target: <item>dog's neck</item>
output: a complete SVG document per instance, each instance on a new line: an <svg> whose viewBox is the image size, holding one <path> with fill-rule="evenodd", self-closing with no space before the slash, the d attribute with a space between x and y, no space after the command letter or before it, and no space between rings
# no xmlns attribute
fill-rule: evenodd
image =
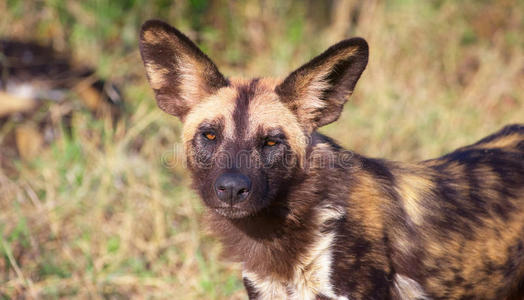
<svg viewBox="0 0 524 300"><path fill-rule="evenodd" d="M320 135L315 135L308 153L307 168L299 172L274 199L269 207L252 216L240 219L228 219L210 211L208 216L212 230L217 234L224 247L223 252L226 258L243 264L244 269L254 271L262 276L276 276L285 280L291 276L297 260L308 246L313 243L322 230L326 230L325 225L329 218L335 218L338 210L345 211L345 205L339 198L330 196L348 192L331 190L346 185L331 185L326 180L328 171L332 177L335 170L340 181L350 176L350 170L335 165L318 167L315 160L321 159L326 155L337 156L340 148L330 140Z"/></svg>

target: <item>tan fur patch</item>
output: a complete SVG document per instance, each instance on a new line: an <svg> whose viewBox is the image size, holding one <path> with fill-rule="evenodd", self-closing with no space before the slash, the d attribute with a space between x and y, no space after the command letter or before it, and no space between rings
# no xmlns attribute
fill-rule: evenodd
<svg viewBox="0 0 524 300"><path fill-rule="evenodd" d="M518 143L522 141L522 135L516 133L511 135L510 135L495 139L495 140L486 143L482 143L478 145L471 147L474 148L482 149L497 148L502 148L515 147Z"/></svg>
<svg viewBox="0 0 524 300"><path fill-rule="evenodd" d="M379 184L368 173L362 173L358 178L358 184L356 184L351 194L350 204L355 206L351 208L352 210L351 215L355 215L362 219L362 221L365 225L366 234L374 239L379 239L382 237L384 217L381 212L383 210L384 200L386 197L379 187Z"/></svg>
<svg viewBox="0 0 524 300"><path fill-rule="evenodd" d="M196 101L200 101L202 97L209 96L204 94L206 90L204 85L207 83L204 80L201 75L204 74L204 70L202 70L202 65L194 61L189 57L183 57L179 59L177 66L178 68L178 73L180 77L180 95L185 103L187 103L189 107L193 107Z"/></svg>
<svg viewBox="0 0 524 300"><path fill-rule="evenodd" d="M153 30L148 30L143 33L143 40L147 43L154 45L163 43L169 45L170 48L177 49L172 53L176 53L177 57L173 57L172 66L167 65L163 66L149 62L145 62L146 69L152 88L157 90L172 84L166 77L169 73L170 68L176 69L178 77L180 90L178 94L182 102L188 107L192 107L204 98L208 96L206 87L207 83L203 77L206 72L205 65L189 53L184 43L180 42L177 36L161 30L157 31Z"/></svg>
<svg viewBox="0 0 524 300"><path fill-rule="evenodd" d="M228 87L220 89L215 95L205 99L194 107L187 116L183 128L183 143L185 145L192 140L197 130L200 123L205 120L212 121L221 118L225 121L223 134L227 138L234 138L234 132L232 116L235 107L235 99L237 96L237 91L233 88Z"/></svg>
<svg viewBox="0 0 524 300"><path fill-rule="evenodd" d="M169 34L164 31L160 31L148 30L143 33L143 38L147 43L156 44L157 44L169 41L171 37L170 36Z"/></svg>
<svg viewBox="0 0 524 300"><path fill-rule="evenodd" d="M435 184L431 179L424 177L424 174L410 173L406 172L398 175L397 179L398 181L397 189L404 209L411 220L414 224L419 226L423 224L424 219L426 212L422 200L429 198L423 194L432 191Z"/></svg>
<svg viewBox="0 0 524 300"><path fill-rule="evenodd" d="M148 75L150 84L153 89L157 90L165 86L165 85L169 83L167 82L165 77L169 72L169 70L157 64L146 62L145 65L146 70Z"/></svg>
<svg viewBox="0 0 524 300"><path fill-rule="evenodd" d="M426 244L426 250L430 253L430 257L444 257L449 258L449 253L453 253L458 256L456 263L461 266L460 275L464 278L469 278L474 286L477 293L484 295L486 299L495 298L495 290L490 286L481 281L482 277L478 276L479 270L484 270L486 260L495 265L504 265L508 258L506 250L506 245L510 245L521 239L521 233L524 229L524 214L513 214L509 220L503 220L494 216L482 218L484 225L482 231L474 231L474 237L470 240L463 242L463 236L460 234L450 233L446 240L440 240L428 238ZM439 291L442 287L442 282L437 278L428 278L426 285L428 291ZM500 286L504 284L504 277L502 272L493 272L490 276L490 282L494 285ZM450 269L441 269L441 278L453 278L454 274ZM443 266L425 261L428 268L440 268ZM453 298L460 298L461 293L456 295L449 295ZM524 266L519 267L524 270ZM483 172L489 171L485 169Z"/></svg>
<svg viewBox="0 0 524 300"><path fill-rule="evenodd" d="M313 107L322 107L325 105L320 102L319 97L321 96L321 92L327 88L329 84L326 82L326 78L333 69L334 66L341 61L346 59L352 56L356 53L357 49L356 47L353 48L345 49L345 51L333 56L316 69L308 73L298 84L297 89L301 95L305 97L303 101Z"/></svg>
<svg viewBox="0 0 524 300"><path fill-rule="evenodd" d="M325 106L327 102L321 100L322 92L330 87L329 83L325 79L330 73L335 65L342 60L344 60L354 55L357 50L356 46L355 48L350 48L332 57L316 69L302 76L296 85L297 98L294 102L300 102L300 110L299 117L302 123L307 124L310 118L315 116L315 111Z"/></svg>
<svg viewBox="0 0 524 300"><path fill-rule="evenodd" d="M279 100L277 95L271 91L265 91L260 93L251 101L248 112L250 119L248 131L248 135L254 135L259 128L271 128L280 127L285 133L292 151L298 155L299 161L302 165L307 144L306 138L294 114L283 104Z"/></svg>

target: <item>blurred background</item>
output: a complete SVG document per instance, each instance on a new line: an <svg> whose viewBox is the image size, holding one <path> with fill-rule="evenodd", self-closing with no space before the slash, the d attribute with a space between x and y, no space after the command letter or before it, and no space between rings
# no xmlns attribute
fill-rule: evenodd
<svg viewBox="0 0 524 300"><path fill-rule="evenodd" d="M353 36L365 37L370 46L370 62L340 120L322 129L346 147L366 155L413 161L434 157L475 141L499 129L505 124L524 121L524 0L434 1L399 0L255 1L193 0L189 1L143 0L81 1L53 0L0 0L0 299L246 299L240 279L240 267L220 259L220 245L207 231L202 216L204 209L191 188L184 166L172 162L176 146L180 141L180 122L156 108L137 49L138 29L147 18L160 18L176 26L194 40L228 76L283 76L339 40Z"/></svg>

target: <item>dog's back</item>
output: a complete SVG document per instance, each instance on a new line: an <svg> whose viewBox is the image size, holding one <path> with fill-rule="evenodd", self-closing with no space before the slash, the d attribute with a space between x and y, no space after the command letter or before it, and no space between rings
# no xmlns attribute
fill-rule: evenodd
<svg viewBox="0 0 524 300"><path fill-rule="evenodd" d="M471 145L461 148L440 158L423 162L423 169L400 168L392 172L400 178L396 184L404 213L398 221L406 225L407 230L398 236L397 242L402 245L398 250L404 252L403 259L409 258L406 264L399 260L398 268L420 283L425 293L435 298L448 299L478 298L501 299L508 296L508 291L515 289L522 279L524 268L524 125L511 125Z"/></svg>
<svg viewBox="0 0 524 300"><path fill-rule="evenodd" d="M407 299L504 299L514 295L523 295L521 283L524 275L524 125L511 125L469 146L464 147L442 157L414 164L375 159L355 155L349 169L343 174L333 170L320 176L328 182L340 185L345 182L347 195L344 207L346 214L336 222L327 222L326 232L335 232L335 238L330 251L333 263L330 272L335 295L347 295L359 299L382 299L386 298ZM321 138L319 144L331 155L345 151L326 139ZM338 204L336 199L324 199L334 207ZM339 193L335 198L339 199L345 197Z"/></svg>

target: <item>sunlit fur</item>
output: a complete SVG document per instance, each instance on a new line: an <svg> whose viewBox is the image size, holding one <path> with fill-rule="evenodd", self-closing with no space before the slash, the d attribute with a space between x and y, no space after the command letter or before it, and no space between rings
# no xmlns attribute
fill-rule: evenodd
<svg viewBox="0 0 524 300"><path fill-rule="evenodd" d="M194 186L208 208L208 222L223 244L225 257L242 264L244 284L250 299L521 299L524 292L524 125L511 125L472 145L461 148L440 158L416 163L404 163L368 158L343 149L329 138L316 132L317 128L336 120L367 63L368 51L366 42L358 38L341 41L282 80L272 79L226 79L207 56L179 31L160 21L150 21L143 26L141 38L141 53L160 108L184 120L183 138L189 170L192 174ZM239 203L222 203L213 191L214 181L225 172L239 172L249 177L253 184L249 198ZM276 134L280 142L271 147L266 147L264 141ZM203 136L210 131L217 136L211 141Z"/></svg>

